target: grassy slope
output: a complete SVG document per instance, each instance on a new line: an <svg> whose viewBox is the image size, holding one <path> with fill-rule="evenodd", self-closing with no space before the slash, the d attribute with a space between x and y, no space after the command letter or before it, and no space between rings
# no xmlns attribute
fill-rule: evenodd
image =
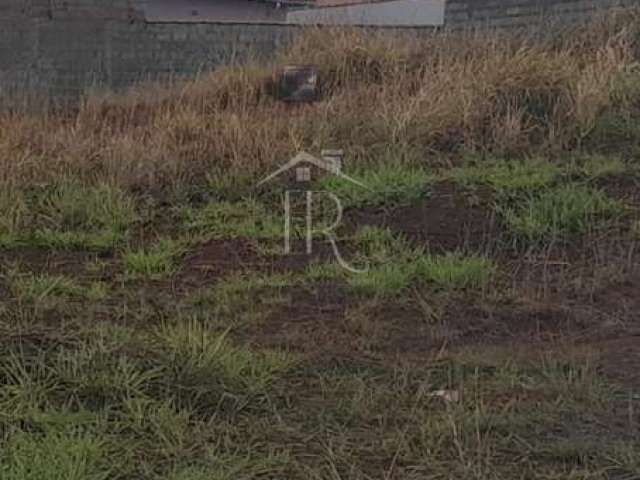
<svg viewBox="0 0 640 480"><path fill-rule="evenodd" d="M500 39L492 35L438 36L415 43L341 30L327 40L324 32L309 32L281 61L317 64L321 73L323 101L307 106L284 105L268 96L268 67L229 68L175 88L145 87L123 95L91 98L73 115L0 115L0 479L344 479L505 478L574 479L639 478L637 342L640 281L635 243L640 239L638 157L640 153L637 13L632 12L532 44L522 38ZM338 238L346 260L367 273L352 274L336 266L330 245L318 243L314 255L282 255L281 184L255 190L254 183L298 150L318 151L331 146L347 150L347 172L370 186L366 191L327 177L313 186L340 195L348 207Z"/></svg>

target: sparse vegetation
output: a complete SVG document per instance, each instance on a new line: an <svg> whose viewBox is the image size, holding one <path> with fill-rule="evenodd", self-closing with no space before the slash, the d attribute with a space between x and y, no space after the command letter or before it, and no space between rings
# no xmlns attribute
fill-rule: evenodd
<svg viewBox="0 0 640 480"><path fill-rule="evenodd" d="M179 213L187 230L195 235L204 238L235 238L239 237L269 239L274 237L279 238L283 235L282 220L266 210L264 207L253 201L247 201L232 203L223 201L210 203L199 209L185 208Z"/></svg>
<svg viewBox="0 0 640 480"><path fill-rule="evenodd" d="M621 175L626 172L627 168L623 161L617 157L591 156L584 161L583 168L584 173L590 178L595 179L610 176Z"/></svg>
<svg viewBox="0 0 640 480"><path fill-rule="evenodd" d="M354 239L361 250L362 261L366 262L367 269L363 273L349 276L348 281L355 290L381 295L396 295L417 284L426 283L431 284L439 288L450 289L478 288L483 286L494 273L495 267L490 259L474 256L465 256L457 252L450 252L443 255L426 254L423 250L413 248L405 241L396 237L388 230L365 227L357 232ZM315 266L312 273L320 277L329 278L331 273L340 272L344 277L344 272L335 265L330 265L323 268Z"/></svg>
<svg viewBox="0 0 640 480"><path fill-rule="evenodd" d="M506 222L515 234L534 242L539 241L550 241L567 239L568 235L584 233L596 227L600 221L609 219L622 213L623 207L620 203L607 197L604 192L579 185L568 185L547 191L539 195L532 195L513 208L506 208L503 213Z"/></svg>
<svg viewBox="0 0 640 480"><path fill-rule="evenodd" d="M53 479L86 480L98 480L107 479L111 473L110 468L107 464L109 454L108 445L101 439L90 434L74 433L63 433L53 430L37 436L22 432L15 434L6 446L6 450L3 461L0 465L0 473L5 480L41 480L47 478Z"/></svg>
<svg viewBox="0 0 640 480"><path fill-rule="evenodd" d="M14 190L11 186L6 199L0 201L7 206L0 229L0 242L6 248L21 246L32 246L41 248L110 251L122 244L128 237L129 231L136 219L136 214L133 202L120 188L106 184L95 186L87 186L77 183L63 182L29 191Z"/></svg>
<svg viewBox="0 0 640 480"><path fill-rule="evenodd" d="M426 173L423 169L392 163L387 163L377 167L367 168L360 172L354 172L350 176L362 184L355 184L349 179L336 176L326 176L320 183L320 189L336 194L347 207L361 207L367 205L377 205L408 204L418 199L426 193L430 184L435 181L435 177Z"/></svg>
<svg viewBox="0 0 640 480"><path fill-rule="evenodd" d="M465 257L455 253L450 253L445 255L425 258L419 263L417 268L419 277L442 287L449 288L479 288L485 285L495 270L495 266L489 259L481 257Z"/></svg>
<svg viewBox="0 0 640 480"><path fill-rule="evenodd" d="M536 36L494 32L438 32L416 40L358 30L309 29L275 62L318 66L322 99L310 105L286 105L268 94L274 65L231 66L172 87L142 85L130 92L89 96L76 112L1 112L0 121L0 478L9 480L416 479L640 479L638 437L637 312L640 307L638 238L640 128L639 13L632 9L585 25ZM289 252L283 252L283 191L305 187L334 193L346 209L334 241L306 236L306 204L294 204ZM301 150L316 154L327 147L346 150L344 171L365 187L328 174L292 188L286 175L256 189L258 182ZM352 266L365 271L351 272L340 265L336 252ZM327 220L313 217L316 230Z"/></svg>
<svg viewBox="0 0 640 480"><path fill-rule="evenodd" d="M124 256L124 269L126 274L132 277L160 278L164 276L170 276L176 270L176 261L185 248L175 241L167 240L163 240L151 248L128 252Z"/></svg>
<svg viewBox="0 0 640 480"><path fill-rule="evenodd" d="M387 263L372 266L367 272L352 276L349 280L350 285L355 289L380 295L398 294L417 282L427 282L439 287L450 289L478 288L484 285L491 276L495 268L490 260L478 257L467 257L454 253L433 256L415 253L404 258L389 259Z"/></svg>
<svg viewBox="0 0 640 480"><path fill-rule="evenodd" d="M450 174L454 181L464 186L479 184L489 185L497 192L503 194L513 194L525 192L534 192L549 186L557 179L561 172L560 168L551 162L539 159L529 159L522 161L490 160L480 161L473 165L460 169L454 169Z"/></svg>
<svg viewBox="0 0 640 480"><path fill-rule="evenodd" d="M23 304L32 306L36 308L52 304L83 300L94 301L104 300L107 288L102 282L93 282L87 286L78 284L72 277L62 275L32 274L9 269L5 274L5 279L15 299Z"/></svg>

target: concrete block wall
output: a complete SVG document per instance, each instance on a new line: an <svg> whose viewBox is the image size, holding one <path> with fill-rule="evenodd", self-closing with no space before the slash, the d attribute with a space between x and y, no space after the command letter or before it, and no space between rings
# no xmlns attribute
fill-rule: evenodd
<svg viewBox="0 0 640 480"><path fill-rule="evenodd" d="M242 62L249 57L265 57L289 42L294 34L294 29L283 26L274 27L269 25L207 24L151 24L139 23L129 24L120 22L110 25L109 33L108 83L114 87L122 87L137 81L148 79L164 79L180 75L191 75L199 72L211 70L220 65Z"/></svg>
<svg viewBox="0 0 640 480"><path fill-rule="evenodd" d="M16 89L30 88L31 77L30 72L37 62L37 58L35 46L37 39L32 28L25 2L18 0L7 0L0 3L0 95L6 95L13 94Z"/></svg>
<svg viewBox="0 0 640 480"><path fill-rule="evenodd" d="M451 28L488 27L515 27L536 25L541 23L550 24L556 22L579 21L603 9L636 5L640 5L640 0L448 0L445 7L445 25Z"/></svg>
<svg viewBox="0 0 640 480"><path fill-rule="evenodd" d="M249 24L218 24L146 23L126 0L0 0L0 103L15 104L35 98L47 97L61 100L77 97L88 88L95 86L118 88L127 86L143 80L159 80L211 70L220 65L243 61L250 56L264 57L289 42L298 29L294 26Z"/></svg>
<svg viewBox="0 0 640 480"><path fill-rule="evenodd" d="M249 56L266 56L287 44L300 32L300 27L290 25L187 23L147 23L129 0L0 0L0 104L17 104L30 97L56 99L78 98L88 87L97 86L120 88L147 79L158 80L210 70L220 65L243 61ZM640 3L640 0L447 0L444 26L459 28L470 26L504 26L529 25L545 17L576 19L587 15L596 8ZM398 29L413 36L421 34L413 29Z"/></svg>

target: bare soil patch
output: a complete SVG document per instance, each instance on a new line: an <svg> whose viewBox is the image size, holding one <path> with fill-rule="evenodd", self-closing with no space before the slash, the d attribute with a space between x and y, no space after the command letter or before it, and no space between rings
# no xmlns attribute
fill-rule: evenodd
<svg viewBox="0 0 640 480"><path fill-rule="evenodd" d="M290 289L285 293L289 296L290 302L280 310L270 316L248 334L248 342L271 348L279 347L291 351L314 353L350 349L354 340L345 335L344 321L346 309L352 301L339 283L324 283L314 291L298 287Z"/></svg>
<svg viewBox="0 0 640 480"><path fill-rule="evenodd" d="M270 317L250 334L252 342L270 347L276 346L317 355L329 353L356 356L379 356L416 355L431 356L444 348L456 348L472 345L495 345L525 342L549 342L578 335L593 326L587 321L577 318L567 309L544 305L534 306L522 304L485 304L480 300L462 296L434 299L434 310L441 310L437 319L429 315L414 304L401 299L386 301L360 299L348 296L339 285L327 285L312 293L299 291L291 292L291 303Z"/></svg>
<svg viewBox="0 0 640 480"><path fill-rule="evenodd" d="M333 247L330 243L319 240L314 240L310 254L304 250L304 240L292 241L292 251L288 254L266 253L260 250L259 240L252 240L237 238L233 239L212 240L195 248L195 252L182 261L182 267L178 275L178 284L197 287L212 283L235 273L251 273L262 274L296 272L302 271L314 262L321 262L331 260L335 258ZM343 243L337 243L341 254L349 255L349 247ZM283 245L277 244L276 250L284 249Z"/></svg>
<svg viewBox="0 0 640 480"><path fill-rule="evenodd" d="M597 343L596 347L600 353L600 367L602 373L623 387L629 389L637 395L640 391L640 332L635 332L624 336L624 337L607 340Z"/></svg>
<svg viewBox="0 0 640 480"><path fill-rule="evenodd" d="M60 275L75 279L107 280L113 278L117 269L114 259L110 257L99 256L93 253L78 251L50 251L45 249L31 248L22 248L6 252L0 252L0 300L11 300L12 294L6 281L1 278L15 268L21 273L31 273L37 275L55 276ZM90 263L100 261L100 270L90 271L87 267Z"/></svg>
<svg viewBox="0 0 640 480"><path fill-rule="evenodd" d="M633 207L640 207L640 178L633 175L625 174L623 175L616 175L603 178L596 181L596 186L604 191L611 197Z"/></svg>
<svg viewBox="0 0 640 480"><path fill-rule="evenodd" d="M493 195L490 189L486 188L465 191L450 183L438 183L428 195L413 204L392 209L370 208L347 213L348 220L355 225L368 225L391 229L393 232L401 234L414 243L426 247L434 253L460 250L479 251L487 249L500 234L500 229L492 209Z"/></svg>
<svg viewBox="0 0 640 480"><path fill-rule="evenodd" d="M195 252L182 261L182 268L178 276L179 283L191 286L199 287L204 284L213 282L224 276L237 272L249 272L257 269L261 263L260 257L255 244L247 240L239 239L230 240L212 240L196 248Z"/></svg>
<svg viewBox="0 0 640 480"><path fill-rule="evenodd" d="M349 295L345 286L338 284L326 284L314 291L297 288L288 292L291 301L250 332L248 341L261 346L283 348L326 360L333 358L349 358L357 360L400 358L411 359L432 358L441 352L471 347L509 347L524 345L555 349L567 344L582 344L594 346L633 337L640 348L640 327L633 328L640 318L640 282L629 280L619 284L612 284L591 295L585 294L580 298L569 298L557 296L546 301L523 298L519 300L490 300L478 295L462 294L426 296L435 314L426 311L409 298L388 300L364 299Z"/></svg>
<svg viewBox="0 0 640 480"><path fill-rule="evenodd" d="M45 273L51 275L76 275L85 268L87 262L100 258L105 261L109 260L109 257L100 257L95 254L79 251L50 251L45 249L29 248L25 248L4 252L0 252L0 266L3 270L9 268L14 265L21 269L25 269L34 273Z"/></svg>

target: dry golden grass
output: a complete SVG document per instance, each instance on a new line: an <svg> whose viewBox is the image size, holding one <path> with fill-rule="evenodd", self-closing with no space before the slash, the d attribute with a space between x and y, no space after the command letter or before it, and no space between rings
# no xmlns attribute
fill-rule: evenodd
<svg viewBox="0 0 640 480"><path fill-rule="evenodd" d="M315 64L320 71L322 100L312 105L294 106L281 103L269 96L269 86L275 69L274 65L225 68L173 87L143 85L122 94L90 95L77 112L62 115L4 114L0 119L0 182L21 185L52 181L70 175L88 181L110 181L127 188L160 190L183 183L217 185L221 176L251 181L300 149L345 148L356 162L370 162L390 158L420 163L433 163L452 153L479 152L518 155L559 152L577 145L592 130L600 115L614 105L624 108L635 101L616 87L638 59L638 13L632 10L621 15L611 15L557 34L446 33L442 32L410 38L355 30L309 30L273 62Z"/></svg>

